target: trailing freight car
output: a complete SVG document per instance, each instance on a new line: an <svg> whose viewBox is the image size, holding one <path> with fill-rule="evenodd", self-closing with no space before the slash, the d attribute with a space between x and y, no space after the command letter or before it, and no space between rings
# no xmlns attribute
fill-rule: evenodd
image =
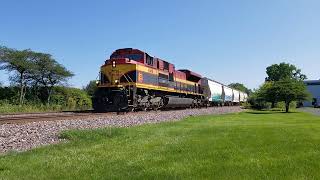
<svg viewBox="0 0 320 180"><path fill-rule="evenodd" d="M233 102L232 100L233 104L234 105L239 105L240 103L240 91L233 89Z"/></svg>
<svg viewBox="0 0 320 180"><path fill-rule="evenodd" d="M209 103L209 105L219 106L226 105L239 105L241 101L242 102L246 102L246 93L233 89L216 81L212 80L208 78L202 78L201 81L201 86L203 90L203 93L205 97Z"/></svg>
<svg viewBox="0 0 320 180"><path fill-rule="evenodd" d="M203 91L203 93L209 103L209 105L220 105L222 106L224 102L224 97L223 86L222 84L207 78L202 78L201 80L201 84Z"/></svg>
<svg viewBox="0 0 320 180"><path fill-rule="evenodd" d="M244 92L240 92L240 100L239 101L241 102L245 102L245 93Z"/></svg>
<svg viewBox="0 0 320 180"><path fill-rule="evenodd" d="M227 105L233 105L233 100L234 96L233 93L233 89L227 86L223 86L224 94L224 104Z"/></svg>

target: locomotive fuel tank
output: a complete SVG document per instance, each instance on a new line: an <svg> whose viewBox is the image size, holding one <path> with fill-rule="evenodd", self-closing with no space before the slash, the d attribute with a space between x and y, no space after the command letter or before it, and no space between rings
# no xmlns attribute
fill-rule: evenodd
<svg viewBox="0 0 320 180"><path fill-rule="evenodd" d="M188 107L192 107L195 103L194 99L190 98L184 98L172 96L168 96L170 97L164 97L164 107L167 108L179 108Z"/></svg>

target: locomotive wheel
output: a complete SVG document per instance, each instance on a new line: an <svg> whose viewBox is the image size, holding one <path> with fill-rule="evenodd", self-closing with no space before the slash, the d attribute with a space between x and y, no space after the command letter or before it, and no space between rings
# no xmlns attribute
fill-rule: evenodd
<svg viewBox="0 0 320 180"><path fill-rule="evenodd" d="M133 107L128 107L126 110L126 112L135 112L135 108Z"/></svg>
<svg viewBox="0 0 320 180"><path fill-rule="evenodd" d="M153 106L153 108L151 108L155 111L158 111L159 109L159 107L157 106Z"/></svg>

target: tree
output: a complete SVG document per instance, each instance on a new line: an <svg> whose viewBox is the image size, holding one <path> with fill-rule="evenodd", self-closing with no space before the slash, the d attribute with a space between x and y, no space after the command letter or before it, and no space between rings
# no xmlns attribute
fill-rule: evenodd
<svg viewBox="0 0 320 180"><path fill-rule="evenodd" d="M268 81L266 82L262 85L260 87L258 93L259 91L258 95L259 97L264 99L266 101L271 103L271 108L274 108L277 102L279 102L275 95L274 96L274 92L272 90L273 85L274 87L274 82L272 81Z"/></svg>
<svg viewBox="0 0 320 180"><path fill-rule="evenodd" d="M295 66L291 64L282 62L283 63L278 64L274 64L266 68L267 77L264 79L267 81L279 81L283 79L290 79L303 80L307 79L306 75L305 75L301 73L301 69L299 69Z"/></svg>
<svg viewBox="0 0 320 180"><path fill-rule="evenodd" d="M228 85L230 87L246 93L248 94L248 95L252 93L253 92L242 84L240 83L232 83Z"/></svg>
<svg viewBox="0 0 320 180"><path fill-rule="evenodd" d="M87 85L87 86L82 89L87 92L88 95L93 96L95 92L97 89L97 84L95 80L91 80Z"/></svg>
<svg viewBox="0 0 320 180"><path fill-rule="evenodd" d="M60 64L54 59L52 57L50 54L38 53L37 53L34 61L35 65L35 67L32 72L34 83L35 84L42 86L46 91L47 92L46 97L48 106L50 104L50 100L52 93L53 87L67 81L67 79L75 75L71 72L72 71L67 70L64 66Z"/></svg>
<svg viewBox="0 0 320 180"><path fill-rule="evenodd" d="M301 69L299 69L294 65L287 63L281 62L283 63L278 64L274 64L266 68L267 77L265 78L266 82L268 82L272 83L284 80L289 80L302 81L308 78L305 75L301 73ZM267 89L270 91L266 91L266 98L272 103L271 107L274 108L276 103L281 101L279 101L274 95L274 92L271 92L272 89Z"/></svg>
<svg viewBox="0 0 320 180"><path fill-rule="evenodd" d="M14 74L10 76L10 81L14 83L18 83L19 85L20 90L19 97L19 103L20 105L24 103L24 99L26 91L27 82L29 81L29 74L30 72L33 68L33 64L32 60L34 59L34 52L30 50L23 50L21 51L13 49L10 49L6 47L0 47L0 70L5 70L9 72L13 72Z"/></svg>
<svg viewBox="0 0 320 180"><path fill-rule="evenodd" d="M269 96L273 96L278 102L282 101L286 104L285 105L286 112L289 112L290 104L291 102L296 101L310 100L310 95L307 91L305 84L301 81L298 81L295 79L286 78L288 79L284 79L274 82L266 94Z"/></svg>

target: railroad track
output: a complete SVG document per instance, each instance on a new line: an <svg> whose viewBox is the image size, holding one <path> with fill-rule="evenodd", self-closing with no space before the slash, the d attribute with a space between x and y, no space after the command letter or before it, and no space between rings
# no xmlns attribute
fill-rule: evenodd
<svg viewBox="0 0 320 180"><path fill-rule="evenodd" d="M77 113L73 113L67 112L69 113L34 113L28 114L30 113L24 114L5 115L1 115L0 118L0 124L18 124L31 122L46 121L62 120L71 119L75 119L93 116L103 116L110 115L110 113Z"/></svg>
<svg viewBox="0 0 320 180"><path fill-rule="evenodd" d="M71 111L69 112L59 112L39 113L27 113L5 114L1 114L0 117L0 125L5 124L21 124L33 122L46 121L70 120L80 120L84 118L91 117L104 117L112 115L126 114L130 113L129 114L133 113L137 115L140 114L144 114L149 112L147 111L129 112L117 113L113 112L101 113L96 113L92 111ZM162 111L183 110L181 109L166 109L164 110L160 110Z"/></svg>

